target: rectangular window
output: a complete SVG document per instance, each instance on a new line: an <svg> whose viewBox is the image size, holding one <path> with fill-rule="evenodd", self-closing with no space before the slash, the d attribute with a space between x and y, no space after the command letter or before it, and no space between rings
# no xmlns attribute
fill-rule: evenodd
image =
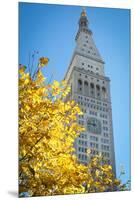
<svg viewBox="0 0 134 200"><path fill-rule="evenodd" d="M81 147L79 147L78 150L81 151Z"/></svg>
<svg viewBox="0 0 134 200"><path fill-rule="evenodd" d="M82 153L82 160L84 160L84 155Z"/></svg>
<svg viewBox="0 0 134 200"><path fill-rule="evenodd" d="M81 159L81 154L78 154L79 159Z"/></svg>

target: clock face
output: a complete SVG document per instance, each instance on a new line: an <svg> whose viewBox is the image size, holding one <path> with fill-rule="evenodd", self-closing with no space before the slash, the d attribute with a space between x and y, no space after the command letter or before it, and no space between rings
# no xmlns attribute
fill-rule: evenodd
<svg viewBox="0 0 134 200"><path fill-rule="evenodd" d="M87 130L90 132L98 134L101 134L101 122L95 118L92 118L92 117L88 119L87 122Z"/></svg>

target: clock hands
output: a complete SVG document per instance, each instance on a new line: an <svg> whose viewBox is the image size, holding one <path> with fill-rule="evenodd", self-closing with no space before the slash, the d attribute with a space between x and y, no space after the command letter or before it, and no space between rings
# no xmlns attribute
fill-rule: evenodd
<svg viewBox="0 0 134 200"><path fill-rule="evenodd" d="M90 118L89 120L88 118L87 124L87 128L89 132L100 134L101 132L101 125L100 121L96 119Z"/></svg>

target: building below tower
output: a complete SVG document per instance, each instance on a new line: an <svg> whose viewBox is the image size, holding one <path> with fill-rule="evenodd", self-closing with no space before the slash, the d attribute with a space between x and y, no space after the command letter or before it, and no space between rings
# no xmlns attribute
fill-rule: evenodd
<svg viewBox="0 0 134 200"><path fill-rule="evenodd" d="M76 47L73 54L69 67L65 76L65 79L71 87L71 92L69 98L75 100L79 105L83 111L83 115L79 117L78 122L85 127L85 132L81 133L75 142L76 153L80 162L85 164L89 162L87 155L87 149L91 150L90 157L92 157L100 153L103 155L106 160L106 163L112 165L114 173L116 174L115 165L114 139L113 136L112 113L111 99L110 92L110 79L105 76L104 65L105 64L94 42L92 32L89 28L89 23L86 12L83 8L79 21L79 28L75 39L76 41Z"/></svg>

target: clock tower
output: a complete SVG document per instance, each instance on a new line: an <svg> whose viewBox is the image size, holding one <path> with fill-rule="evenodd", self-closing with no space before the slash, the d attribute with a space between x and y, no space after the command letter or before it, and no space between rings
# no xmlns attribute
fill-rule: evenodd
<svg viewBox="0 0 134 200"><path fill-rule="evenodd" d="M115 165L114 140L113 136L112 113L111 103L110 88L110 79L105 75L104 66L105 63L100 54L94 42L93 38L93 34L89 27L89 23L85 9L83 9L78 23L79 24L79 28L75 38L76 46L69 66L66 74L65 79L71 87L71 92L67 98L73 99L77 102L83 111L83 115L79 117L78 122L85 127L85 132L82 132L75 142L76 153L80 162L85 164L89 162L88 158L86 154L87 149L91 149L90 158L97 154L101 153L104 157L106 159L106 163L112 165L114 173L116 174Z"/></svg>

